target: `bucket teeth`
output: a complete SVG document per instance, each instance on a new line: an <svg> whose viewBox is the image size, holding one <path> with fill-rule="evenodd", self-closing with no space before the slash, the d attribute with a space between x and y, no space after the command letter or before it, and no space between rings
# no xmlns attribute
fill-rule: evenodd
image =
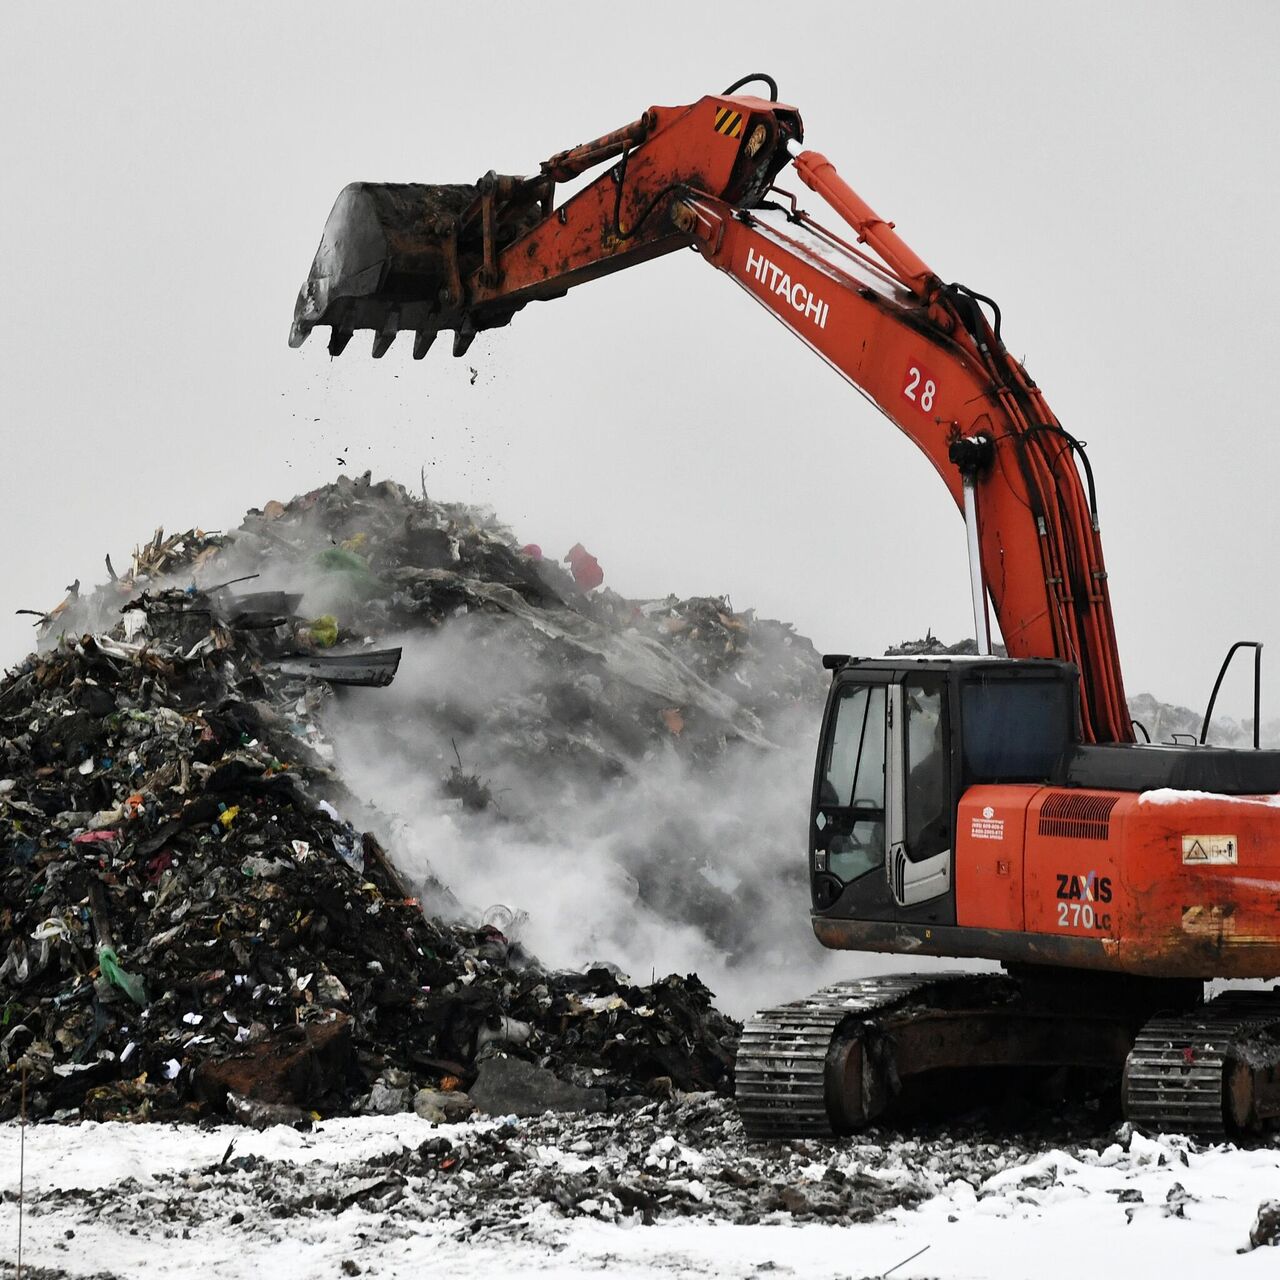
<svg viewBox="0 0 1280 1280"><path fill-rule="evenodd" d="M483 282L482 303L497 286L495 277L477 275L491 258L544 219L545 183L539 180L487 175L483 185L447 184L352 183L340 192L327 221L307 277L297 296L289 345L299 347L313 328L330 327L329 354L340 355L354 331L373 331L372 357L383 357L399 331L415 332L414 357L422 360L439 330L459 331L453 350L459 357L467 351L477 330L505 325L526 300L516 299L471 314L473 279Z"/></svg>
<svg viewBox="0 0 1280 1280"><path fill-rule="evenodd" d="M401 327L399 309L393 309L388 313L375 334L372 346L372 358L379 359L383 357L394 341Z"/></svg>
<svg viewBox="0 0 1280 1280"><path fill-rule="evenodd" d="M476 332L468 322L455 332L452 350L452 354L456 359L465 355L475 338Z"/></svg>

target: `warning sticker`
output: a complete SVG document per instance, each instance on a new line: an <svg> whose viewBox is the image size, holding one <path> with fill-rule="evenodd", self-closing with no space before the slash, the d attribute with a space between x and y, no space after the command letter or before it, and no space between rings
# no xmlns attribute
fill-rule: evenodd
<svg viewBox="0 0 1280 1280"><path fill-rule="evenodd" d="M1187 865L1238 864L1238 841L1234 835L1183 835L1182 840L1182 862Z"/></svg>
<svg viewBox="0 0 1280 1280"><path fill-rule="evenodd" d="M971 838L989 840L1004 840L1004 819L995 817L995 810L990 806L984 806L981 816L973 816L971 823Z"/></svg>

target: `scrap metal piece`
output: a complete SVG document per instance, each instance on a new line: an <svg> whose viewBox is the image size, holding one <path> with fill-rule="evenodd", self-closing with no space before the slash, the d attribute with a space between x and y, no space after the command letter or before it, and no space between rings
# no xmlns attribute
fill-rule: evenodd
<svg viewBox="0 0 1280 1280"><path fill-rule="evenodd" d="M385 687L391 684L397 672L402 652L400 647L390 649L319 655L297 653L270 660L266 665L287 675L322 679L332 684L368 687Z"/></svg>
<svg viewBox="0 0 1280 1280"><path fill-rule="evenodd" d="M228 597L224 602L228 612L233 616L240 614L254 615L267 613L278 614L296 614L302 599L302 594L280 590L265 590L238 594Z"/></svg>

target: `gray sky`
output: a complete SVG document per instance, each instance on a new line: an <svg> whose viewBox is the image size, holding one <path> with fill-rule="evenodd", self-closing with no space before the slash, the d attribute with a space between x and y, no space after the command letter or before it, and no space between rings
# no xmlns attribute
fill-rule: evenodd
<svg viewBox="0 0 1280 1280"><path fill-rule="evenodd" d="M487 170L530 172L550 153L630 121L649 105L689 103L750 71L769 71L804 116L807 137L936 270L997 298L1007 335L1067 427L1092 446L1127 688L1202 705L1225 646L1239 636L1280 644L1275 387L1280 239L1276 236L1280 5L1073 3L664 6L610 12L597 4L6 5L0 15L0 239L9 265L0 317L5 452L0 507L5 564L0 659L9 664L29 648L30 630L12 608L52 606L70 579L98 582L108 550L119 566L156 525L232 527L246 508L331 480L337 460L415 485L423 465L433 497L491 503L522 536L557 554L582 539L626 595L716 593L794 622L826 649L871 652L930 627L947 637L970 631L961 520L923 457L861 398L719 274L684 252L530 308L455 363L443 343L416 365L404 340L376 364L362 334L332 363L316 336L298 353L285 345L292 308L335 194L352 180L471 181Z"/></svg>

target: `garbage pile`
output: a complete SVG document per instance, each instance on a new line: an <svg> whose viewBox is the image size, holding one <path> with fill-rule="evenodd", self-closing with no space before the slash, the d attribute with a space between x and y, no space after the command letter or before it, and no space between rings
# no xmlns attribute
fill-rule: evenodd
<svg viewBox="0 0 1280 1280"><path fill-rule="evenodd" d="M608 773L618 759L674 738L685 755L716 753L728 739L767 742L762 716L774 705L820 699L824 684L817 654L790 626L734 612L723 598L632 602L606 587L585 589L600 577L583 575L583 547L570 549L567 569L531 543L521 547L489 511L416 497L394 482L372 483L367 473L249 515L239 530L227 536L213 573L260 572L266 585L305 590L308 610L340 620L340 639L438 631L469 619L468 643L521 655L526 665L560 669L560 682L531 696L548 700L538 725L548 732L570 727L553 746L573 750L571 725L590 716L593 734L605 744L599 764ZM765 667L768 681L752 680ZM526 711L521 727L535 721Z"/></svg>
<svg viewBox="0 0 1280 1280"><path fill-rule="evenodd" d="M811 647L781 624L764 624L718 600L632 603L607 590L587 594L571 572L526 552L485 512L430 501L362 476L253 513L235 533L155 535L110 582L41 616L42 648L0 683L0 1115L16 1114L23 1077L31 1116L178 1119L223 1112L256 1125L358 1110L446 1115L560 1105L602 1109L627 1094L730 1089L734 1025L695 976L637 984L606 963L575 971L549 971L516 941L517 913L498 907L480 917L418 866L410 877L374 834L350 822L362 809L340 775L325 725L354 684L387 684L400 651L374 648L391 635L470 624L468 644L497 643L499 625L515 626L545 666L565 672L559 692L538 689L508 726L508 740L583 757L604 778L656 747L695 759L723 754L733 740L764 746L773 712L816 702L822 677ZM487 812L502 802L459 756L438 780L464 806ZM437 733L457 728L442 705ZM358 691L370 708L386 693Z"/></svg>
<svg viewBox="0 0 1280 1280"><path fill-rule="evenodd" d="M884 655L888 657L904 656L916 657L977 656L977 643L972 637L965 637L954 643L949 644L933 634L928 628L923 638L905 640L888 648ZM992 646L995 656L1006 657L1008 652L1003 645L996 644Z"/></svg>
<svg viewBox="0 0 1280 1280"><path fill-rule="evenodd" d="M486 1047L554 1062L560 1074L609 1096L643 1087L727 1087L733 1025L715 1012L697 979L670 978L641 991L602 967L583 974L549 974L513 949L494 924L472 929L427 920L372 837L338 818L325 770L307 743L307 694L284 679L254 669L245 634L229 630L215 662L156 641L142 647L90 636L33 661L0 691L4 771L0 792L6 864L0 877L0 913L7 941L0 970L4 1002L0 1062L6 1069L0 1116L15 1113L22 1064L31 1113L171 1118L230 1108L249 1117L297 1118L306 1110L405 1109L426 1084L457 1089L473 1081Z"/></svg>
<svg viewBox="0 0 1280 1280"><path fill-rule="evenodd" d="M1204 725L1204 708L1197 710L1180 705L1165 703L1147 692L1129 698L1130 713L1154 743L1180 742L1184 744L1198 742ZM1216 708L1206 741L1211 745L1242 748L1253 747L1253 718L1236 719ZM1262 720L1259 744L1264 748L1280 748L1280 720Z"/></svg>
<svg viewBox="0 0 1280 1280"><path fill-rule="evenodd" d="M251 515L230 539L216 573L262 572L262 585L305 592L306 612L333 614L346 640L369 635L404 647L404 664L389 695L341 699L323 715L344 779L372 808L367 820L411 875L429 867L468 903L505 902L531 915L525 941L554 964L580 966L603 955L633 973L699 972L736 1013L830 979L808 921L804 837L817 729L827 682L814 647L790 627L737 608L720 595L633 601L611 589L580 544L562 558L514 538L488 512L436 502L358 477Z"/></svg>
<svg viewBox="0 0 1280 1280"><path fill-rule="evenodd" d="M803 841L818 724L827 681L813 646L784 623L768 621L717 596L632 601L610 588L596 559L579 544L562 557L514 537L489 511L440 502L365 475L251 512L196 575L201 583L257 573L254 589L298 594L316 654L326 655L371 643L401 647L405 656L393 687L385 693L329 698L318 711L341 778L367 807L347 817L376 832L415 887L435 876L471 907L503 902L529 913L525 944L554 966L579 968L603 957L634 974L697 971L735 1015L831 979L828 954L811 939ZM453 912L427 889L422 897L432 910Z"/></svg>

